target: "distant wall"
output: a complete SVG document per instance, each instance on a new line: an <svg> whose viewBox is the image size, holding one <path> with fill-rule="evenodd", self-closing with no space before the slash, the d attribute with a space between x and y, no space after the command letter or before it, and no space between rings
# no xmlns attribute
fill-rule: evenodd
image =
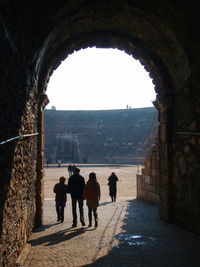
<svg viewBox="0 0 200 267"><path fill-rule="evenodd" d="M142 147L146 137L148 136L154 117L157 121L157 112L155 108L151 107L152 108L145 108L99 111L67 111L45 110L45 153L46 159L50 159L51 162L55 163L58 159L62 159L63 162L73 162L77 160L82 163L119 163L136 164L138 148ZM72 146L75 142L76 146ZM70 135L71 137L71 145L70 142Z"/></svg>

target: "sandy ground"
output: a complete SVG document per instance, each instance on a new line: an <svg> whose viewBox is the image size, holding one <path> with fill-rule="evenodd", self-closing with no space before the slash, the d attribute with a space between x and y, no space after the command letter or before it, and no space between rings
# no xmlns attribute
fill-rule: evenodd
<svg viewBox="0 0 200 267"><path fill-rule="evenodd" d="M117 183L117 200L124 199L136 199L136 174L139 168L135 165L123 165L87 164L80 164L75 166L80 167L80 174L84 177L86 182L87 182L90 172L95 172L97 176L97 179L100 184L101 191L101 195L100 206L105 205L105 203L110 203L111 201L109 194L108 178L111 172L115 172L118 177L119 181ZM58 167L55 165L45 169L44 184L44 201L43 224L46 225L55 223L56 219L55 202L55 195L53 192L53 188L55 184L59 182L59 178L62 176L66 177L66 185L69 178L68 168L67 170L68 165ZM71 205L71 198L69 194L67 196L67 201L65 211L65 221L68 225L72 224L71 212L72 214ZM87 207L84 200L84 213L87 214Z"/></svg>
<svg viewBox="0 0 200 267"><path fill-rule="evenodd" d="M85 178L86 183L90 172L95 172L97 176L97 179L100 184L101 190L101 200L104 201L110 199L108 191L108 182L107 180L111 172L115 172L119 180L117 184L117 198L124 197L136 198L136 180L137 166L133 165L91 165L77 165L80 169L80 174ZM46 168L45 169L44 190L45 200L50 200L54 199L53 187L55 183L59 182L59 177L62 176L66 177L66 183L68 182L69 174L68 175L67 165L58 168L57 166Z"/></svg>

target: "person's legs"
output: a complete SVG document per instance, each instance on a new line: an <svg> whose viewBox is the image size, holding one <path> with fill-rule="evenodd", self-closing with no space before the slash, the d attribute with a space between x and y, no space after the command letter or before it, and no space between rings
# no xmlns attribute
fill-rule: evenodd
<svg viewBox="0 0 200 267"><path fill-rule="evenodd" d="M64 220L64 213L65 203L62 202L60 205L60 217L62 223Z"/></svg>
<svg viewBox="0 0 200 267"><path fill-rule="evenodd" d="M76 227L77 225L77 220L76 205L77 199L72 198L72 208L73 222L72 227Z"/></svg>
<svg viewBox="0 0 200 267"><path fill-rule="evenodd" d="M88 215L89 223L88 227L91 227L92 225L92 208L88 207Z"/></svg>
<svg viewBox="0 0 200 267"><path fill-rule="evenodd" d="M97 208L93 208L93 212L95 220L95 227L98 227L98 217Z"/></svg>
<svg viewBox="0 0 200 267"><path fill-rule="evenodd" d="M85 226L84 218L83 203L83 199L78 199L79 210L80 216L80 221L83 227L84 226Z"/></svg>
<svg viewBox="0 0 200 267"><path fill-rule="evenodd" d="M56 205L57 218L58 223L61 219L60 210L60 205L57 201L55 207Z"/></svg>

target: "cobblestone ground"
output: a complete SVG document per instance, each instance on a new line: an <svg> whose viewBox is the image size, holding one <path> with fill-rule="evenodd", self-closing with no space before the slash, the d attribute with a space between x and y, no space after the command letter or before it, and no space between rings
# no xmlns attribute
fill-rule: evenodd
<svg viewBox="0 0 200 267"><path fill-rule="evenodd" d="M118 197L117 202L110 202L108 195L107 181L106 176L112 167L108 168L92 168L85 169L81 172L87 177L88 172L92 171L96 171L102 190L102 200L98 209L99 219L99 224L98 228L87 228L87 208L85 205L85 215L86 225L84 228L79 223L77 228L70 228L72 223L71 210L71 202L69 196L65 211L65 219L64 223L56 224L55 204L52 196L52 187L55 182L64 169L48 169L46 172L45 185L45 193L44 226L33 233L30 240L32 247L28 258L24 267L53 267L106 266L157 267L200 267L200 236L160 220L158 214L158 208L154 205L148 204L135 199L135 176L136 168L130 166L113 170L119 175L120 180L118 184Z"/></svg>

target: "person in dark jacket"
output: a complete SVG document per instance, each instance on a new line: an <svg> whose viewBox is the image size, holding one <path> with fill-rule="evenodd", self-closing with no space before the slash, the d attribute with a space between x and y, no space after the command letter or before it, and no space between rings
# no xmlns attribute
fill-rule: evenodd
<svg viewBox="0 0 200 267"><path fill-rule="evenodd" d="M77 204L78 202L80 217L80 221L83 227L84 226L85 226L84 218L83 203L83 193L85 185L85 179L78 173L80 173L80 169L78 168L76 168L73 175L71 176L70 177L68 181L68 191L71 195L72 203L72 208L73 222L72 227L77 227L77 214L76 210Z"/></svg>
<svg viewBox="0 0 200 267"><path fill-rule="evenodd" d="M117 188L117 184L116 186L118 179L118 178L114 172L113 171L108 179L109 193L109 194L111 198L112 202L115 201L116 201Z"/></svg>
<svg viewBox="0 0 200 267"><path fill-rule="evenodd" d="M56 209L57 215L57 221L63 222L64 220L64 208L66 204L67 198L67 185L65 184L66 178L62 176L61 178L60 176L60 182L56 184L55 185L53 191L55 194Z"/></svg>

